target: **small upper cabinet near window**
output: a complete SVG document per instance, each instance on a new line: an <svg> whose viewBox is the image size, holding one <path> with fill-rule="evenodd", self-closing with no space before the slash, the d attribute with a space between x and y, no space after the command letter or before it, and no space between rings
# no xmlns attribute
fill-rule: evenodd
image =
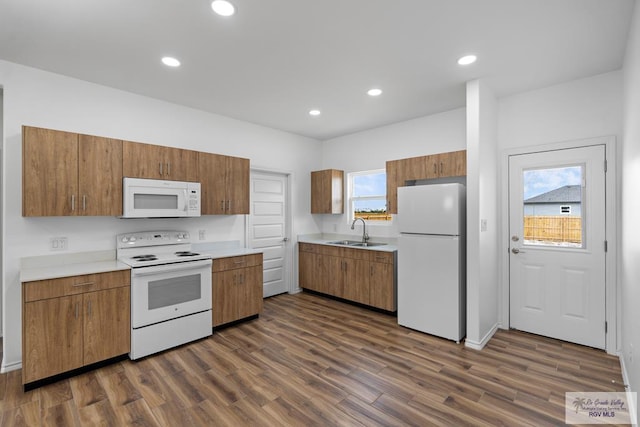
<svg viewBox="0 0 640 427"><path fill-rule="evenodd" d="M316 171L311 172L311 213L328 214L340 214L344 213L344 203L343 199L344 189L344 171L332 169Z"/></svg>

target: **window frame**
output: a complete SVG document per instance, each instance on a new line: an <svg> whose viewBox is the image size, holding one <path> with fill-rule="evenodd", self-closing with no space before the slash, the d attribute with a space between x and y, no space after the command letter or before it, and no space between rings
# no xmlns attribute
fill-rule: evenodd
<svg viewBox="0 0 640 427"><path fill-rule="evenodd" d="M384 193L380 195L353 197L354 178L360 176L380 174L384 174L386 179L386 171L385 167L380 169L376 169L363 171L356 171L347 173L347 222L350 224L355 220L355 212L354 205L356 201L379 200L383 200L386 210L388 201L387 198L387 189L385 184L384 188ZM394 216L390 214L386 213L391 217L387 220L375 220L367 221L367 225L380 226L390 226L394 220Z"/></svg>

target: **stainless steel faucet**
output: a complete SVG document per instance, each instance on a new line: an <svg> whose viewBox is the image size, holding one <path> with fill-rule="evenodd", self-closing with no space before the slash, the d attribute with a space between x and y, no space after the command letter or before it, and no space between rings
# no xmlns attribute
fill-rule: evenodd
<svg viewBox="0 0 640 427"><path fill-rule="evenodd" d="M363 224L363 230L362 243L365 244L366 244L369 239L369 236L366 231L366 223L363 218L355 218L351 226L351 229L354 230L356 221L361 220Z"/></svg>

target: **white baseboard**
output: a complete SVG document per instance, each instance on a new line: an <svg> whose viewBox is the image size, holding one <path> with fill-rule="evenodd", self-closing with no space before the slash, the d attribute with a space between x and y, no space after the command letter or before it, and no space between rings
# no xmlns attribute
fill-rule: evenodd
<svg viewBox="0 0 640 427"><path fill-rule="evenodd" d="M623 380L627 395L627 401L629 405L629 414L632 421L632 425L635 427L638 427L637 408L637 403L636 399L632 399L631 395L632 391L625 363L621 353L617 353L620 361L621 369Z"/></svg>
<svg viewBox="0 0 640 427"><path fill-rule="evenodd" d="M5 373L12 371L17 370L22 368L22 364L21 361L6 364L4 358L3 359L2 364L0 367L0 373L4 374Z"/></svg>
<svg viewBox="0 0 640 427"><path fill-rule="evenodd" d="M475 350L482 350L497 331L498 327L497 323L493 325L493 326L482 339L480 342L473 341L466 338L465 341L465 346Z"/></svg>

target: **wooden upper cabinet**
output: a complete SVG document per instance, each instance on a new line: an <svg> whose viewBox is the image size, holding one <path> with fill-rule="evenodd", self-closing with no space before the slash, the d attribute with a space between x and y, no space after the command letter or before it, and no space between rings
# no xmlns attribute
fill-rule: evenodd
<svg viewBox="0 0 640 427"><path fill-rule="evenodd" d="M201 215L229 214L249 214L250 182L249 184L250 164L249 159L200 152L198 156L198 179L201 184Z"/></svg>
<svg viewBox="0 0 640 427"><path fill-rule="evenodd" d="M84 215L92 215L117 216L122 214L122 141L118 140L86 135L79 135L78 158L79 156L78 171L79 197L77 211Z"/></svg>
<svg viewBox="0 0 640 427"><path fill-rule="evenodd" d="M127 177L197 182L197 164L198 152L194 151L156 145L124 141L123 144L123 175Z"/></svg>
<svg viewBox="0 0 640 427"><path fill-rule="evenodd" d="M343 200L344 184L344 172L340 170L330 169L326 170L316 171L311 172L311 213L328 214L340 214L344 213L344 204Z"/></svg>
<svg viewBox="0 0 640 427"><path fill-rule="evenodd" d="M397 187L405 186L408 181L422 180L453 177L466 176L466 150L459 151L388 161L386 162L387 184L387 209L388 213L397 214Z"/></svg>
<svg viewBox="0 0 640 427"><path fill-rule="evenodd" d="M122 141L67 132L24 126L23 131L23 216L115 216L122 214Z"/></svg>
<svg viewBox="0 0 640 427"><path fill-rule="evenodd" d="M74 211L77 206L78 180L78 135L74 133L23 126L22 141L23 157L23 216L59 216L74 215Z"/></svg>
<svg viewBox="0 0 640 427"><path fill-rule="evenodd" d="M442 153L437 155L439 166L439 177L443 177L466 176L466 149L454 152Z"/></svg>

